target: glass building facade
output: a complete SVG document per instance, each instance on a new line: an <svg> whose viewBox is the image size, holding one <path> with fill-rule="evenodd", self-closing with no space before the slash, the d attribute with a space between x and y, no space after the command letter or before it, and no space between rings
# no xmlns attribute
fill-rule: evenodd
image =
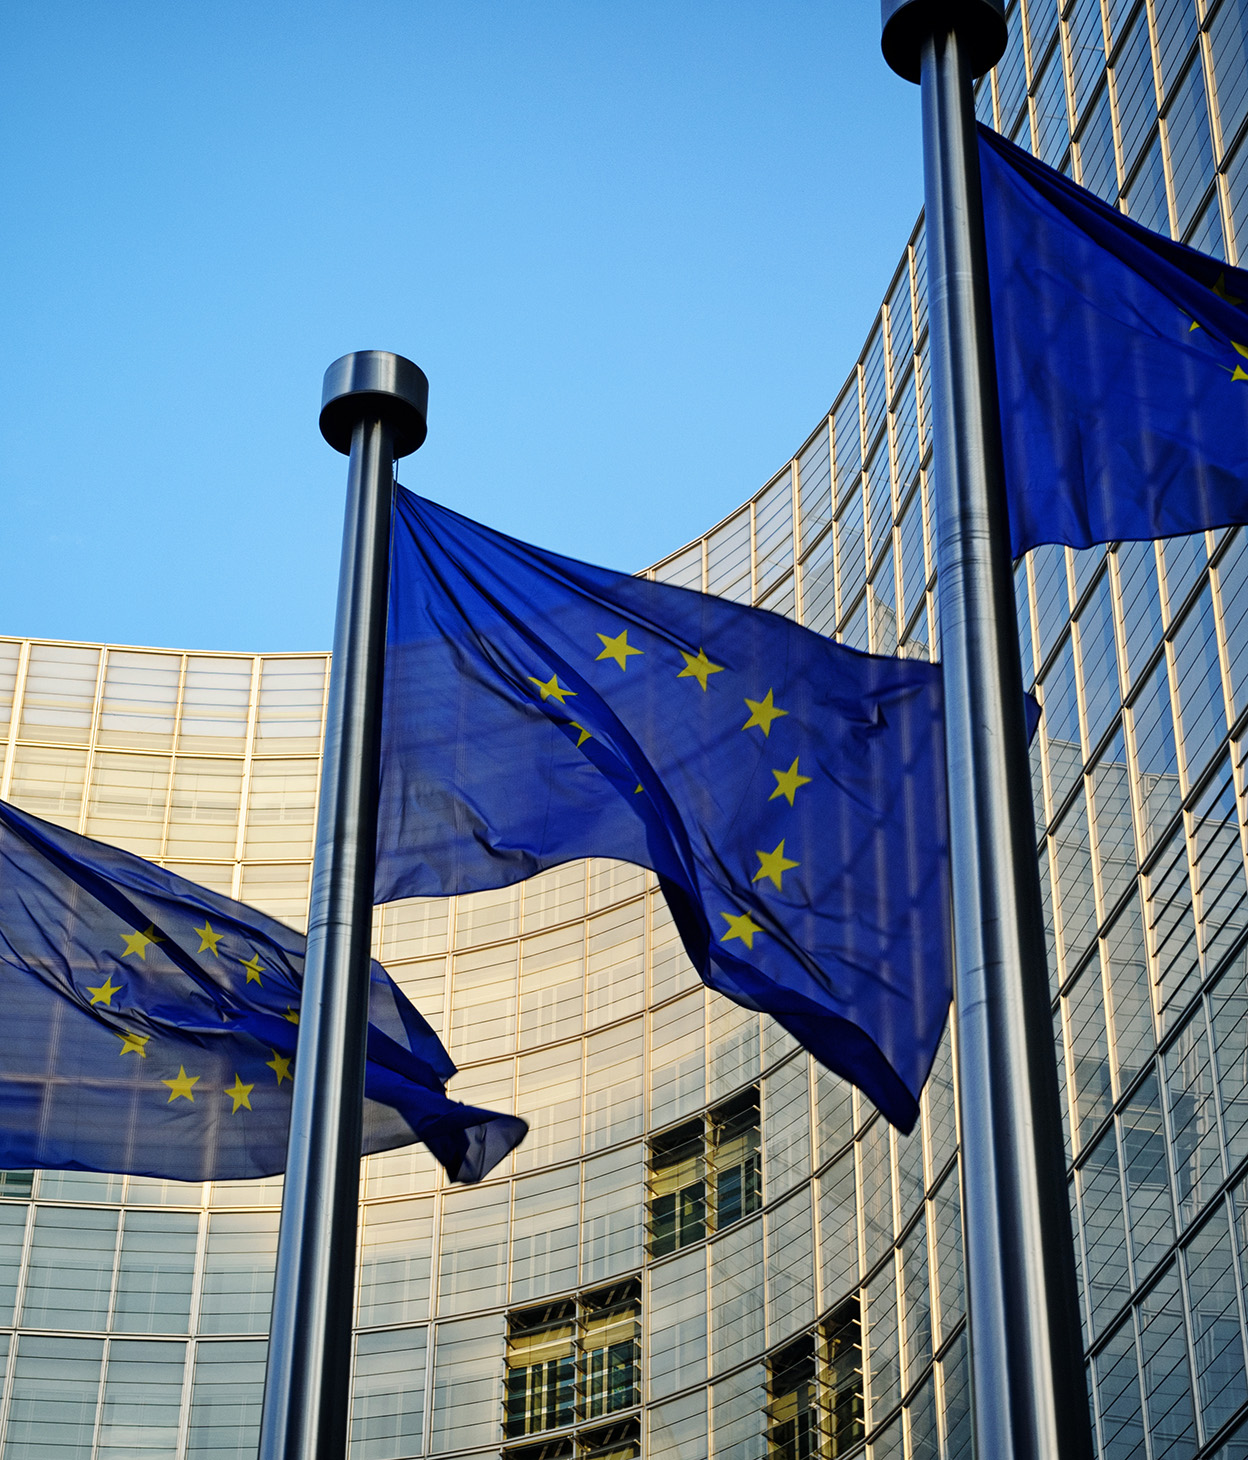
<svg viewBox="0 0 1248 1460"><path fill-rule="evenodd" d="M529 1140L479 1188L451 1188L420 1148L368 1157L363 1169L351 1448L353 1460L436 1456L779 1460L864 1454L879 1460L952 1460L970 1453L953 1049L945 1039L914 1135L905 1139L775 1027L705 991L688 965L651 875L619 863L569 865L506 891L378 909L376 951L440 1033L461 1069L452 1094L529 1118ZM1248 528L1161 543L1036 552L1016 566L1018 625L1025 672L1046 710L1033 751L1034 794L1091 1401L1101 1457L1248 1457L1248 765ZM248 1460L255 1453L281 1181L196 1185L84 1174L10 1172L0 1177L0 1460ZM0 639L0 795L52 820L143 854L298 925L305 916L327 671L326 656L191 653ZM922 225L907 247L860 358L830 412L795 456L740 511L651 570L652 576L765 606L864 649L937 655ZM1234 262L1248 228L1248 0L1014 0L1007 55L976 92L979 116L1151 226Z"/></svg>

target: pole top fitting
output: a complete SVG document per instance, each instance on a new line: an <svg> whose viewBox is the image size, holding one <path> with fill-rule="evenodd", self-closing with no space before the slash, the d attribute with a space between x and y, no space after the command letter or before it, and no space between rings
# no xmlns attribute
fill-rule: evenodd
<svg viewBox="0 0 1248 1460"><path fill-rule="evenodd" d="M1007 36L1004 0L881 0L882 34L881 46L886 62L897 74L914 83L920 82L923 44L932 35L955 30L969 61L973 78L991 70L1005 51Z"/></svg>
<svg viewBox="0 0 1248 1460"><path fill-rule="evenodd" d="M325 373L319 422L322 435L335 450L349 456L354 428L361 420L382 418L392 430L394 458L404 457L419 448L427 436L428 381L423 371L411 361L390 351L355 351L334 361Z"/></svg>

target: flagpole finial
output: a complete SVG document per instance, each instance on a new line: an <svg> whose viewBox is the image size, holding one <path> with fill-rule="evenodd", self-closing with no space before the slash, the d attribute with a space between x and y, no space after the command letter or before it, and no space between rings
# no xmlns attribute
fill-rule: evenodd
<svg viewBox="0 0 1248 1460"><path fill-rule="evenodd" d="M322 435L333 448L345 455L350 455L354 426L364 418L381 418L392 432L394 458L404 457L419 448L427 436L428 381L423 371L411 361L390 351L355 351L334 361L325 372L319 422Z"/></svg>
<svg viewBox="0 0 1248 1460"><path fill-rule="evenodd" d="M969 59L972 75L978 77L992 68L1004 53L1007 37L1004 0L881 0L882 35L881 44L884 57L890 68L905 79L917 84L920 80L923 42L938 31L956 30Z"/></svg>

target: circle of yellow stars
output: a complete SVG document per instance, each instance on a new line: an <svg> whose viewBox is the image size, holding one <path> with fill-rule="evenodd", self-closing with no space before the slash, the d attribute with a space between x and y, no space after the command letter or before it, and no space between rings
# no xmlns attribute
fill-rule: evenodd
<svg viewBox="0 0 1248 1460"><path fill-rule="evenodd" d="M759 866L751 882L769 881L777 891L783 891L783 875L802 864L786 855L784 838L771 850L756 849ZM631 658L643 656L645 651L629 643L627 627L614 634L596 632L601 648L593 662L613 662L622 673L627 672ZM765 739L769 739L774 722L790 713L775 703L773 686L761 699L743 698L749 713L741 731L760 730ZM712 662L701 644L696 653L679 649L684 663L675 678L694 680L704 694L708 691L712 677L725 671L725 666ZM767 800L784 799L791 808L800 789L812 783L813 778L801 772L799 755L784 769L771 769L776 785ZM720 939L721 943L739 939L752 951L754 937L765 930L747 913L720 913L729 926ZM546 681L534 675L527 676L543 703L552 700L563 706L579 692L561 683L556 672ZM593 736L591 730L576 720L567 720L566 727L575 732L577 749ZM635 793L642 793L644 788L639 782Z"/></svg>
<svg viewBox="0 0 1248 1460"><path fill-rule="evenodd" d="M150 923L145 930L121 934L124 949L121 958L136 957L145 962L148 948L168 941ZM188 1073L184 1065L180 1063L177 1075L160 1081L169 1091L167 1105L183 1099L193 1105L201 1075ZM257 1085L247 1084L236 1070L233 1084L222 1089L221 1093L232 1101L231 1114L252 1110L250 1097ZM152 1035L124 1029L112 1031L121 1042L119 1056L134 1054L146 1060ZM111 1012L114 998L123 991L124 985L114 982L109 973L101 985L87 987L91 1006L102 1005ZM225 933L217 931L206 918L204 925L193 929L199 939L197 954L209 953L216 958L222 957L218 946ZM273 1058L265 1066L273 1071L278 1089L285 1081L293 1081L292 1058L271 1049ZM267 970L254 951L249 959L237 958L245 973L244 983L263 985L262 974ZM297 1025L299 1021L298 1011L288 1005L283 1018Z"/></svg>

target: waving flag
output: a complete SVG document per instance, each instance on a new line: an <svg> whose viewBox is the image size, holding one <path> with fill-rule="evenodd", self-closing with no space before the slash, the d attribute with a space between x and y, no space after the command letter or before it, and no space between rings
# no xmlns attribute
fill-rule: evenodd
<svg viewBox="0 0 1248 1460"><path fill-rule="evenodd" d="M769 1013L829 1067L857 1083L894 1124L908 1131L947 1016L951 969L941 678L936 665L860 654L765 611L575 562L515 541L399 488L394 519L388 652L385 679L376 901L502 887L570 859L596 856L628 860L657 872L690 958L707 983L746 1007Z"/></svg>
<svg viewBox="0 0 1248 1460"><path fill-rule="evenodd" d="M1042 543L1064 543L1079 549L1107 541L1149 539L1248 522L1248 275L1141 226L997 134L981 126L979 137L990 289L1012 547L1015 557Z"/></svg>
<svg viewBox="0 0 1248 1460"><path fill-rule="evenodd" d="M0 802L0 1168L46 1167L135 1173L182 1180L254 1178L284 1170L301 996L304 937L260 912L197 886L130 853L88 840ZM378 963L372 965L364 1135L366 1153L423 1141L456 1181L477 1181L524 1137L524 1121L450 1101L443 1091L455 1068L432 1030Z"/></svg>

